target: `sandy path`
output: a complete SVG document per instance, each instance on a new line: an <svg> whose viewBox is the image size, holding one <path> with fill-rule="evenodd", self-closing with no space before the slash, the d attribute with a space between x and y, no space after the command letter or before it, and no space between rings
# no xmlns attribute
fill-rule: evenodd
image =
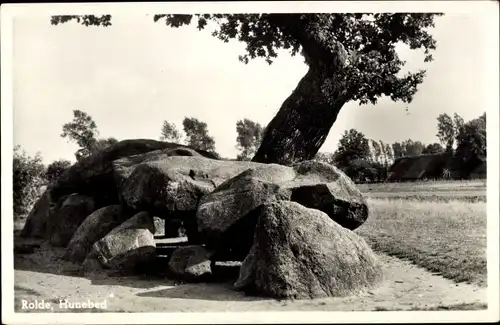
<svg viewBox="0 0 500 325"><path fill-rule="evenodd" d="M32 301L36 300L50 302L54 312L64 312L93 311L60 309L58 303L60 298L72 301L106 301L107 311L114 312L169 312L276 311L370 311L382 308L389 309L410 309L414 307L421 308L443 305L452 305L462 303L487 302L486 289L467 284L457 284L440 276L431 273L408 262L384 255L379 256L384 265L385 281L376 289L350 297L292 301L281 301L246 296L231 289L234 280L216 283L178 284L171 280L150 276L91 279L68 275L60 275L60 270L71 267L57 262L57 254L52 255L43 249L34 254L15 256L15 304L17 312L22 312L22 300ZM39 264L37 271L30 270L34 263ZM237 267L232 270L237 272Z"/></svg>

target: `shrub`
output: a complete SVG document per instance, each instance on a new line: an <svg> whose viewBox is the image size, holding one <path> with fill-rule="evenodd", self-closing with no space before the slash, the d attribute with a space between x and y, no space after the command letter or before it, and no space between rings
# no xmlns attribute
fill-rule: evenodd
<svg viewBox="0 0 500 325"><path fill-rule="evenodd" d="M56 181L62 174L65 170L66 170L71 166L71 162L67 160L63 159L61 159L53 162L48 166L45 175L46 178L49 183Z"/></svg>
<svg viewBox="0 0 500 325"><path fill-rule="evenodd" d="M13 199L14 217L17 218L27 214L36 200L40 195L40 187L46 183L45 174L45 168L42 162L42 158L38 152L33 158L25 153L27 152L21 150L20 146L16 146L14 149L13 166Z"/></svg>
<svg viewBox="0 0 500 325"><path fill-rule="evenodd" d="M382 164L378 162L372 161L365 159L358 158L350 161L345 165L340 167L339 168L348 176L355 182L359 183L372 182L376 182L385 181L387 178L387 167Z"/></svg>

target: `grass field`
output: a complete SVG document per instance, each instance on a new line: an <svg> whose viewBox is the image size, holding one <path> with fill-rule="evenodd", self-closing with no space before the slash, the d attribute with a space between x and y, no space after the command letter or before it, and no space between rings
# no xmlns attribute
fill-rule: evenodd
<svg viewBox="0 0 500 325"><path fill-rule="evenodd" d="M444 182L381 184L360 185L361 190L367 194L370 211L370 216L366 223L356 231L372 245L373 249L401 258L407 259L420 266L457 282L467 282L486 287L486 205L485 200L472 201L467 199L472 190L486 194L485 182L478 181L466 183L462 182ZM397 188L405 195L372 195L376 193L397 193ZM449 198L440 200L440 195ZM371 193L366 193L372 187ZM453 193L447 195L441 193Z"/></svg>
<svg viewBox="0 0 500 325"><path fill-rule="evenodd" d="M386 193L401 192L452 192L458 194L465 192L480 192L485 193L486 189L486 179L481 180L470 180L462 181L458 180L446 181L424 181L410 182L388 183L362 184L357 185L360 190L364 193L375 192L382 192Z"/></svg>

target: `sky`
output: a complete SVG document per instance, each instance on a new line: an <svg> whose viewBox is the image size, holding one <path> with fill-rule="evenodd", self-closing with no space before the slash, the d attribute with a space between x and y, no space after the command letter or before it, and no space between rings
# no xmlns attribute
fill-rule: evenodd
<svg viewBox="0 0 500 325"><path fill-rule="evenodd" d="M72 111L78 109L88 113L96 122L100 137L114 137L119 140L139 138L159 139L163 120L173 122L181 129L183 117L195 117L207 123L209 134L214 137L217 152L227 158L236 157L236 121L247 117L265 126L273 117L308 69L300 55L293 57L283 51L273 65L269 65L259 58L246 65L238 61L238 55L243 54L244 45L236 41L225 43L211 36L209 30L198 31L194 26L170 28L161 23L154 23L152 15L114 15L111 27L85 27L73 22L56 26L50 25L50 17L37 15L21 16L14 18L13 43L13 119L14 145L20 145L30 156L40 152L46 164L58 159L75 161L74 154L78 146L61 137L63 124L72 120ZM489 75L483 58L487 45L488 31L480 15L450 13L436 19L436 27L431 31L438 44L431 63L423 63L423 52L399 48L400 56L407 61L405 70L427 69L427 75L412 103L393 102L388 98L381 98L376 105L363 105L353 102L344 105L320 152L333 152L337 147L338 141L344 131L353 128L364 133L368 138L389 143L409 139L422 141L427 144L437 142L437 116L441 113L459 113L466 121L477 117L486 110L486 85Z"/></svg>

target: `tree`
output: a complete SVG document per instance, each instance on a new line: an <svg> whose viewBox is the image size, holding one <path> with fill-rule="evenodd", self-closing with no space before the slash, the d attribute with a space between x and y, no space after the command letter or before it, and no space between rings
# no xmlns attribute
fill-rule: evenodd
<svg viewBox="0 0 500 325"><path fill-rule="evenodd" d="M464 126L464 122L463 118L457 113L454 113L454 117L453 119L455 131L456 136L457 135L462 127Z"/></svg>
<svg viewBox="0 0 500 325"><path fill-rule="evenodd" d="M71 162L67 160L63 159L58 160L54 161L47 167L47 169L45 173L45 177L49 183L56 181L62 174L65 170L66 170L71 166Z"/></svg>
<svg viewBox="0 0 500 325"><path fill-rule="evenodd" d="M458 162L462 177L468 177L475 167L481 162L486 160L487 154L486 122L486 114L484 113L483 115L464 124L460 129L456 137L457 147L454 157Z"/></svg>
<svg viewBox="0 0 500 325"><path fill-rule="evenodd" d="M353 181L357 183L359 182L372 181L380 177L377 169L378 163L371 162L366 159L357 158L351 161L350 161L348 165L342 168L345 174L350 177Z"/></svg>
<svg viewBox="0 0 500 325"><path fill-rule="evenodd" d="M235 39L246 44L245 53L238 57L242 62L248 63L250 59L261 57L271 64L280 49L288 50L294 55L301 52L309 69L290 96L284 101L279 111L268 125L261 145L252 161L287 164L297 161L312 159L324 142L342 107L349 101L358 101L360 105L370 103L375 104L380 96L388 96L395 101L411 102L419 84L423 82L425 69L401 75L400 72L405 63L396 52L396 44L406 44L411 50L424 49L426 62L433 60L430 52L436 49L436 42L428 30L434 26L435 13L358 13L278 14L198 14L194 15L164 14L154 15L154 22L165 21L167 26L178 27L191 24L195 15L198 29L204 29L209 20L217 25L212 35L225 42ZM51 22L55 25L73 20L85 25L110 26L111 15L98 17L86 15L82 16L53 16Z"/></svg>
<svg viewBox="0 0 500 325"><path fill-rule="evenodd" d="M349 166L350 162L357 159L361 159L368 160L370 156L370 150L369 146L368 141L364 134L354 129L350 129L349 131L346 130L339 141L339 144L338 148L334 154L334 161L337 166L341 168L344 167Z"/></svg>
<svg viewBox="0 0 500 325"><path fill-rule="evenodd" d="M177 143L181 144L182 140L182 136L181 131L177 129L176 125L165 120L162 127L160 140L163 141L167 141Z"/></svg>
<svg viewBox="0 0 500 325"><path fill-rule="evenodd" d="M42 158L38 152L33 158L25 153L19 145L14 148L13 163L13 199L14 217L16 218L27 214L40 194L40 187L45 184L45 167L42 163Z"/></svg>
<svg viewBox="0 0 500 325"><path fill-rule="evenodd" d="M422 154L435 154L442 153L444 152L444 148L438 143L434 143L426 146L422 152Z"/></svg>
<svg viewBox="0 0 500 325"><path fill-rule="evenodd" d="M388 168L391 163L392 165L392 163L394 159L394 153L391 144L386 144L381 140L380 139L379 144L381 155L381 162L384 167Z"/></svg>
<svg viewBox="0 0 500 325"><path fill-rule="evenodd" d="M96 153L105 148L117 143L117 139L111 137L106 139L98 139L97 137L99 133L96 125L91 116L84 112L79 110L74 110L73 113L74 116L72 121L63 125L63 132L60 137L66 137L80 146L80 147L75 154L77 160L84 158Z"/></svg>
<svg viewBox="0 0 500 325"><path fill-rule="evenodd" d="M405 142L399 143L401 142L396 142L392 144L392 148L394 153L394 158L398 158L405 157L407 154L405 144Z"/></svg>
<svg viewBox="0 0 500 325"><path fill-rule="evenodd" d="M211 152L215 152L215 142L213 138L208 134L207 123L202 122L195 118L188 118L186 117L183 121L184 132L186 135L187 140L187 144L191 147L195 149L204 150Z"/></svg>
<svg viewBox="0 0 500 325"><path fill-rule="evenodd" d="M423 150L425 149L425 145L422 142L418 141L414 141L410 139L407 140L403 142L403 148L404 146L406 152L406 156L410 157L414 157L422 155Z"/></svg>
<svg viewBox="0 0 500 325"><path fill-rule="evenodd" d="M239 152L237 156L237 160L250 160L254 155L262 140L263 132L262 126L258 123L252 121L247 119L237 121L236 125L237 137L237 148Z"/></svg>
<svg viewBox="0 0 500 325"><path fill-rule="evenodd" d="M369 141L371 148L371 157L373 161L377 162L381 162L382 158L382 149L380 145L377 141L370 139Z"/></svg>
<svg viewBox="0 0 500 325"><path fill-rule="evenodd" d="M384 143L382 141L380 142L383 149L385 146L385 150L383 150L384 156L385 157L384 164L387 167L394 162L395 157L394 152L394 151L391 145L387 143L388 144L383 144Z"/></svg>
<svg viewBox="0 0 500 325"><path fill-rule="evenodd" d="M437 135L436 135L445 148L445 152L452 152L456 134L456 130L454 121L448 114L444 113L439 115L437 119L438 121L438 131Z"/></svg>
<svg viewBox="0 0 500 325"><path fill-rule="evenodd" d="M91 116L84 112L79 110L74 110L73 113L74 116L72 122L67 123L63 125L63 130L61 137L66 137L80 146L80 148L75 154L76 159L79 160L90 155L97 139L96 138L98 135L97 127Z"/></svg>

